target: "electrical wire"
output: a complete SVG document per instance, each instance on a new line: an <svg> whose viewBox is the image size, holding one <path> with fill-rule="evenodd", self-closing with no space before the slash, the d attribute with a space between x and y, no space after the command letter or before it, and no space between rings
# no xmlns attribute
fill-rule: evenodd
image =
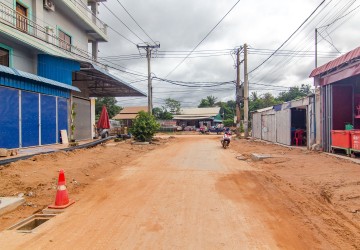
<svg viewBox="0 0 360 250"><path fill-rule="evenodd" d="M102 2L101 2L104 7L120 22L134 35L141 41L144 43L146 42L141 38L133 31L120 19L117 15Z"/></svg>
<svg viewBox="0 0 360 250"><path fill-rule="evenodd" d="M225 18L235 7L241 0L238 0L230 9L220 20L207 34L191 51L179 64L167 74L165 78L166 78L170 75L186 60L200 45L216 28Z"/></svg>
<svg viewBox="0 0 360 250"><path fill-rule="evenodd" d="M256 70L269 60L272 56L286 44L294 35L311 17L320 7L325 1L326 0L323 0L317 7L302 23L285 41L266 59L261 63L249 72L248 74L250 74Z"/></svg>
<svg viewBox="0 0 360 250"><path fill-rule="evenodd" d="M156 43L148 34L139 24L129 12L123 5L119 0L117 0L117 1L125 11L137 25L145 34L155 45Z"/></svg>

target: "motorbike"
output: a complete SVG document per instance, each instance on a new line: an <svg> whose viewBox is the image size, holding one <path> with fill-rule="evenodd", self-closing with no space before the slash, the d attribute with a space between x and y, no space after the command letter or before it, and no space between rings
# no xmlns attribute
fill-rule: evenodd
<svg viewBox="0 0 360 250"><path fill-rule="evenodd" d="M221 141L221 143L224 149L225 149L229 146L231 139L231 134L227 133L225 133Z"/></svg>

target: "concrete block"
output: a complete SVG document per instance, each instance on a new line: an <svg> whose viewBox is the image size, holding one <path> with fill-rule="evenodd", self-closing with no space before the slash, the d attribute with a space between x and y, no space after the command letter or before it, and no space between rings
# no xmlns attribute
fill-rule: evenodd
<svg viewBox="0 0 360 250"><path fill-rule="evenodd" d="M64 212L66 210L64 209L56 209L46 208L42 210L42 213L45 214L60 214Z"/></svg>
<svg viewBox="0 0 360 250"><path fill-rule="evenodd" d="M237 154L236 159L241 160L247 160L247 158L242 155L238 155Z"/></svg>
<svg viewBox="0 0 360 250"><path fill-rule="evenodd" d="M0 197L0 215L7 213L15 209L19 206L23 204L25 201L25 199L20 197Z"/></svg>
<svg viewBox="0 0 360 250"><path fill-rule="evenodd" d="M268 154L262 154L252 153L251 155L251 159L255 161L260 161L264 159L271 158L272 158L272 156Z"/></svg>
<svg viewBox="0 0 360 250"><path fill-rule="evenodd" d="M8 150L4 148L0 148L0 157L7 157L8 155Z"/></svg>

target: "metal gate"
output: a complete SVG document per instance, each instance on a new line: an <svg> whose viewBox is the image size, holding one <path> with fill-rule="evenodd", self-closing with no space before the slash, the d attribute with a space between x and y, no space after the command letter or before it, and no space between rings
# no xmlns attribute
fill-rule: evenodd
<svg viewBox="0 0 360 250"><path fill-rule="evenodd" d="M55 144L57 141L57 118L56 101L56 97L53 96L41 95L41 102L40 100L41 106L41 143L42 145L51 144Z"/></svg>
<svg viewBox="0 0 360 250"><path fill-rule="evenodd" d="M39 137L39 125L40 127L39 118L39 94L30 92L22 91L21 94L21 131L22 147L36 146L40 144Z"/></svg>
<svg viewBox="0 0 360 250"><path fill-rule="evenodd" d="M69 128L68 123L68 101L67 99L58 97L57 109L58 111L58 122L57 137L58 137L57 141L60 142L60 131L63 130L69 131L68 128Z"/></svg>
<svg viewBox="0 0 360 250"><path fill-rule="evenodd" d="M291 145L291 109L287 109L276 112L276 141L279 143L287 145Z"/></svg>
<svg viewBox="0 0 360 250"><path fill-rule="evenodd" d="M264 140L272 142L276 142L276 119L275 114L263 114L261 118L262 130L262 140Z"/></svg>
<svg viewBox="0 0 360 250"><path fill-rule="evenodd" d="M260 139L262 139L261 136L261 113L253 113L252 120L252 137Z"/></svg>
<svg viewBox="0 0 360 250"><path fill-rule="evenodd" d="M74 134L74 138L77 140L91 139L92 126L91 123L91 108L90 101L84 99L73 97L73 103L75 103L75 109L76 115L74 121L75 127Z"/></svg>
<svg viewBox="0 0 360 250"><path fill-rule="evenodd" d="M19 115L20 110L19 103L19 90L4 87L0 87L0 98L1 102L0 109L0 148L19 148L19 134L20 130Z"/></svg>

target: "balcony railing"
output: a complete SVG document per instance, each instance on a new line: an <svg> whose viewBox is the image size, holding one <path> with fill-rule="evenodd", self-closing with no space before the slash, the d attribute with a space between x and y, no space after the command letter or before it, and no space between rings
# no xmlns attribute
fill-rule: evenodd
<svg viewBox="0 0 360 250"><path fill-rule="evenodd" d="M85 3L80 0L70 0L70 1L74 6L77 9L90 21L94 23L100 30L104 32L104 34L107 34L107 25L102 21L95 15L93 13L88 7Z"/></svg>
<svg viewBox="0 0 360 250"><path fill-rule="evenodd" d="M18 30L52 45L69 52L82 58L88 59L92 59L91 55L86 51L79 48L78 47L68 43L60 38L54 34L54 29L49 26L44 27L31 20L27 17L21 14L12 8L0 2L0 22L8 26Z"/></svg>

